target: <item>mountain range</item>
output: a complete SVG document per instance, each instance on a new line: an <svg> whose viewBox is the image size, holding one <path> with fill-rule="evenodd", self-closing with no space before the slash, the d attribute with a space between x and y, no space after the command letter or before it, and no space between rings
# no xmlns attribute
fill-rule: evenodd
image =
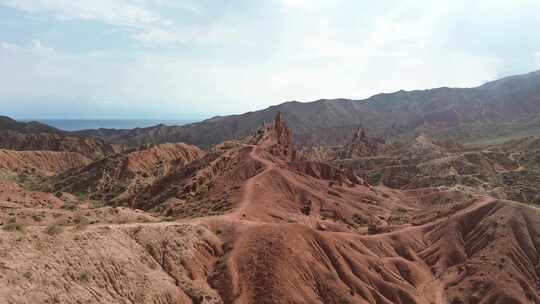
<svg viewBox="0 0 540 304"><path fill-rule="evenodd" d="M18 166L1 168L0 173L11 172L13 179L0 179L0 298L16 304L53 303L227 304L278 303L320 304L385 303L423 304L536 303L540 302L540 217L536 158L539 141L527 140L501 146L499 151L491 146L470 154L459 145L421 135L409 143L384 147L383 140L372 140L366 132L358 132L333 161L308 160L297 154L290 129L279 112L274 119L243 139L224 142L205 152L194 146L179 144L144 146L94 160L79 158L72 152L3 152L9 161L18 160L28 167L21 173ZM530 190L526 204L508 200L523 198L512 193L516 186ZM500 189L499 175L509 189ZM383 153L381 161L371 155Z"/></svg>
<svg viewBox="0 0 540 304"><path fill-rule="evenodd" d="M540 304L540 137L512 138L538 133L540 106L539 72L497 80L472 89L438 89L377 95L367 100L323 100L310 103L289 102L260 111L214 118L186 126L165 126L128 130L92 130L68 133L36 122L22 123L4 117L0 119L0 303L19 304L49 303L218 304L450 304Z"/></svg>
<svg viewBox="0 0 540 304"><path fill-rule="evenodd" d="M528 74L508 77L471 88L442 88L379 94L364 100L328 99L305 103L291 101L262 110L236 115L214 117L201 122L180 126L159 125L154 127L126 130L104 129L79 131L74 134L99 138L111 143L135 146L148 143L182 142L207 147L230 139L241 138L248 135L251 131L272 120L277 113L281 112L293 130L296 144L301 146L338 145L346 143L360 125L373 134L395 139L412 136L419 131L429 131L435 137L460 139L469 142L482 142L511 137L515 135L540 134L540 70Z"/></svg>

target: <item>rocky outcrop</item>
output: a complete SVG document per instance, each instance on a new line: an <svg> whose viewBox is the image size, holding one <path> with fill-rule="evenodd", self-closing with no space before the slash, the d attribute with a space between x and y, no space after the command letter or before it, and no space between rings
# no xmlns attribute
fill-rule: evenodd
<svg viewBox="0 0 540 304"><path fill-rule="evenodd" d="M275 156L281 157L289 161L293 161L296 160L296 151L294 146L292 133L284 121L281 112L278 112L274 120L274 124L265 125L260 129L257 132L251 139L249 143L253 145L257 145L268 151Z"/></svg>
<svg viewBox="0 0 540 304"><path fill-rule="evenodd" d="M368 137L366 131L360 126L355 133L351 142L345 145L337 154L337 158L346 159L353 158L374 156L378 155L382 152L385 147L385 140L380 137Z"/></svg>
<svg viewBox="0 0 540 304"><path fill-rule="evenodd" d="M70 171L56 177L51 181L53 190L74 193L86 193L89 197L109 202L125 200L134 195L161 177L166 176L171 172L205 156L205 152L194 146L183 144L163 144L129 151L104 158L79 169Z"/></svg>
<svg viewBox="0 0 540 304"><path fill-rule="evenodd" d="M328 181L332 184L335 184L341 186L351 186L360 185L369 186L366 182L356 175L352 169L341 166L340 168L323 162L307 161L296 161L290 163L290 167L295 171L315 178Z"/></svg>
<svg viewBox="0 0 540 304"><path fill-rule="evenodd" d="M454 140L449 139L445 140L438 140L434 139L432 135L428 133L424 132L419 132L412 141L406 143L399 153L402 153L404 149L410 154L419 155L423 154L427 154L431 155L449 153L453 151L458 151L463 150L463 145L462 145Z"/></svg>
<svg viewBox="0 0 540 304"><path fill-rule="evenodd" d="M34 175L49 176L61 173L70 169L83 167L89 164L91 160L77 153L69 152L35 151L24 151L0 150L0 174L16 176L19 175Z"/></svg>
<svg viewBox="0 0 540 304"><path fill-rule="evenodd" d="M301 158L313 161L330 161L350 159L355 159L367 157L372 157L390 153L398 148L401 144L397 143L387 144L383 137L373 137L368 135L366 130L361 125L353 135L351 140L347 143L341 146L323 146L301 147L299 154Z"/></svg>
<svg viewBox="0 0 540 304"><path fill-rule="evenodd" d="M437 186L453 186L462 185L474 188L499 198L509 199L530 204L540 204L540 190L538 186L540 179L540 174L538 162L539 140L535 138L528 138L516 140L500 145L494 145L486 147L466 147L452 140L436 140L425 133L420 133L410 142L394 145L392 149L385 149L378 156L358 157L347 159L336 159L331 162L335 165L351 169L359 176L372 184L383 184L389 187L400 189L413 189Z"/></svg>
<svg viewBox="0 0 540 304"><path fill-rule="evenodd" d="M5 149L23 151L52 151L73 152L78 153L92 159L99 158L117 153L125 149L121 146L107 143L102 140L86 137L81 137L73 136L62 133L22 133L11 130L0 130L0 148Z"/></svg>
<svg viewBox="0 0 540 304"><path fill-rule="evenodd" d="M99 158L117 153L124 150L124 146L110 144L95 138L78 136L38 122L20 122L4 116L0 116L0 149L23 151L46 151L69 152L78 153L88 158L93 159Z"/></svg>

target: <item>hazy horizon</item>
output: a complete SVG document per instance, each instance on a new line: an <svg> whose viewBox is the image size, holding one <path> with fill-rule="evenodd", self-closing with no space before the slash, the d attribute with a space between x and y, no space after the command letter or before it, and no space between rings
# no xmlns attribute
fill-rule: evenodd
<svg viewBox="0 0 540 304"><path fill-rule="evenodd" d="M56 128L65 131L76 131L105 128L106 129L126 129L143 128L155 126L161 124L172 126L173 125L177 126L184 125L191 123L197 122L200 120L179 120L157 119L116 119L112 118L98 119L77 119L73 118L69 119L41 118L14 118L19 121L24 122L36 121Z"/></svg>
<svg viewBox="0 0 540 304"><path fill-rule="evenodd" d="M538 37L540 3L536 1L480 1L472 4L467 1L382 1L378 2L335 0L270 0L257 2L242 0L222 2L181 0L101 0L87 3L59 0L0 0L0 82L0 103L2 114L17 118L70 119L201 120L217 115L238 114L294 100L302 102L339 98L364 99L379 93L442 87L471 87L506 76L526 73L540 69L540 41Z"/></svg>

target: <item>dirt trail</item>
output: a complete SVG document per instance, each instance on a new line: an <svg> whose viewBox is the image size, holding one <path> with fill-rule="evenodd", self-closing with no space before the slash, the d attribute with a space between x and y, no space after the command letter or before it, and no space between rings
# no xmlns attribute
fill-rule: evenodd
<svg viewBox="0 0 540 304"><path fill-rule="evenodd" d="M109 228L133 228L142 226L147 227L160 227L177 226L187 224L196 224L196 222L192 219L188 220L169 221L145 223L144 222L122 223L124 224L118 223L107 223L93 224L86 226L90 229ZM29 225L24 228L31 229L42 229L51 225ZM76 225L69 225L65 228L74 227Z"/></svg>
<svg viewBox="0 0 540 304"><path fill-rule="evenodd" d="M418 290L419 293L425 295L428 300L433 304L448 304L448 300L446 299L445 292L445 288L449 280L444 278L434 278L433 280L426 283L419 287Z"/></svg>
<svg viewBox="0 0 540 304"><path fill-rule="evenodd" d="M264 170L252 177L247 180L244 187L242 192L240 201L238 202L236 210L229 214L235 218L241 215L243 210L248 206L250 202L254 192L254 190L257 186L256 182L259 178L276 168L275 164L259 156L257 152L260 148L256 146L251 146L252 148L251 152L249 153L249 157L259 162L264 165Z"/></svg>

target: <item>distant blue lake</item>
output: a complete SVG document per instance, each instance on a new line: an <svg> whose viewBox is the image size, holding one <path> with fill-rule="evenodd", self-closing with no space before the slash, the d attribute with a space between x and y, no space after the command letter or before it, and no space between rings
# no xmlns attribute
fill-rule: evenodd
<svg viewBox="0 0 540 304"><path fill-rule="evenodd" d="M21 121L37 121L65 131L75 131L89 129L97 129L101 128L116 129L126 129L141 128L153 126L160 124L173 125L182 125L194 122L196 121L182 120L155 120L121 119L25 119Z"/></svg>

